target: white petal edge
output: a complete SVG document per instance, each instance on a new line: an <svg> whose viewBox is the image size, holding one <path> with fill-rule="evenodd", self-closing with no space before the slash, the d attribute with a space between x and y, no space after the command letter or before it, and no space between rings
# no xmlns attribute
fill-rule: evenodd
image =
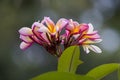
<svg viewBox="0 0 120 80"><path fill-rule="evenodd" d="M102 39L97 39L96 38L95 43L99 43L102 42Z"/></svg>
<svg viewBox="0 0 120 80"><path fill-rule="evenodd" d="M83 45L83 47L84 51L88 54L90 51L87 46L88 45Z"/></svg>
<svg viewBox="0 0 120 80"><path fill-rule="evenodd" d="M30 43L21 42L20 47L20 49L24 50L28 48L32 43L28 44Z"/></svg>
<svg viewBox="0 0 120 80"><path fill-rule="evenodd" d="M33 35L32 29L31 29L27 27L24 27L20 29L19 32L20 34L24 35L29 36Z"/></svg>
<svg viewBox="0 0 120 80"><path fill-rule="evenodd" d="M32 38L31 40L29 36L20 35L20 39L28 43L29 43L33 42Z"/></svg>
<svg viewBox="0 0 120 80"><path fill-rule="evenodd" d="M88 34L93 32L94 28L92 24L90 23L88 24L89 28L87 34L88 32Z"/></svg>
<svg viewBox="0 0 120 80"><path fill-rule="evenodd" d="M97 53L102 53L102 50L98 47L94 45L88 45L88 48L93 51Z"/></svg>
<svg viewBox="0 0 120 80"><path fill-rule="evenodd" d="M35 26L40 27L41 27L40 23L38 22L40 21L36 22L33 23L31 28L34 29L34 27L37 27Z"/></svg>

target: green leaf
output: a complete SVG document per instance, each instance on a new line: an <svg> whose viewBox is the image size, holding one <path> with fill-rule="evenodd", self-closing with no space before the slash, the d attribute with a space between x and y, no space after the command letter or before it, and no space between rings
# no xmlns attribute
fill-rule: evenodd
<svg viewBox="0 0 120 80"><path fill-rule="evenodd" d="M116 63L111 63L109 64L104 64L97 67L89 71L86 75L94 78L99 80L100 79L101 79L111 73L117 70L118 70L118 69L120 65Z"/></svg>
<svg viewBox="0 0 120 80"><path fill-rule="evenodd" d="M58 71L61 72L68 72L75 73L76 69L77 69L78 65L82 63L83 62L79 60L80 54L80 50L78 46L72 46L68 48L62 53L62 54L59 59L58 64Z"/></svg>
<svg viewBox="0 0 120 80"><path fill-rule="evenodd" d="M118 72L118 80L120 80L120 67L119 65Z"/></svg>
<svg viewBox="0 0 120 80"><path fill-rule="evenodd" d="M96 80L92 78L87 76L81 75L76 75L71 73L63 72L50 72L43 74L36 77L31 80Z"/></svg>

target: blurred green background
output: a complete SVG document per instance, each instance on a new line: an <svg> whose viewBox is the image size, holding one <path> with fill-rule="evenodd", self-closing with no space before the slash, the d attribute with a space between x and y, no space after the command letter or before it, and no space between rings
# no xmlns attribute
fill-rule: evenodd
<svg viewBox="0 0 120 80"><path fill-rule="evenodd" d="M24 51L20 50L19 46L20 42L18 30L23 27L26 26L31 27L32 23L36 21L40 20L44 18L44 16L49 16L53 20L56 22L58 19L63 17L69 19L77 20L78 22L83 23L81 22L87 23L91 22L94 25L95 29L99 31L99 33L102 37L103 40L104 41L97 45L103 50L103 53L99 54L93 53L91 50L90 54L85 54L85 53L81 47L81 58L84 62L83 64L78 67L77 73L85 74L87 72L94 67L99 65L102 64L107 63L120 62L120 0L0 0L0 80L28 80L33 77L40 74L50 71L56 70L57 64L57 58L56 58L48 53L43 48L36 44ZM103 79L104 80L117 80L117 72L116 72Z"/></svg>

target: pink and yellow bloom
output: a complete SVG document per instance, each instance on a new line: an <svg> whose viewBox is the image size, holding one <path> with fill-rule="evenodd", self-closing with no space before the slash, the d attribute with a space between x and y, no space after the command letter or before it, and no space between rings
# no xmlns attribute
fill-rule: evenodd
<svg viewBox="0 0 120 80"><path fill-rule="evenodd" d="M93 31L94 29L93 25L91 23L87 24L85 23L79 24L78 22L74 21L71 19L70 19L68 24L66 28L66 32L63 36L64 38L63 43L65 47L66 48L72 45L82 45L84 50L87 52L85 53L89 53L90 52L89 49L97 53L101 53L102 52L100 48L92 44L97 43L98 43L102 41L102 39L100 39L100 37L98 33L96 32L98 31Z"/></svg>
<svg viewBox="0 0 120 80"><path fill-rule="evenodd" d="M40 22L34 22L31 28L25 27L24 27L19 30L20 36L21 41L22 39L22 43L20 44L20 48L24 50L25 49L32 45L32 43L35 43L33 42L37 43L42 46L49 52L54 55L59 56L58 52L59 53L61 53L61 50L57 47L59 47L61 42L60 33L63 27L64 28L66 26L67 22L67 20L63 18L59 20L58 21L56 24L48 17L46 17ZM57 50L58 49L60 50Z"/></svg>
<svg viewBox="0 0 120 80"><path fill-rule="evenodd" d="M19 30L20 36L20 38L22 41L20 45L20 48L24 50L25 49L32 45L34 43L40 44L39 45L44 47L47 51L53 55L57 56L58 57L60 56L63 50L70 46L77 45L82 46L86 53L89 53L90 51L91 50L97 53L101 53L102 52L100 48L94 45L96 43L98 43L102 41L102 39L100 39L100 37L97 31L94 31L94 28L91 23L88 24L84 23L80 24L76 21L71 20L73 19L68 20L64 18L59 19L56 24L48 17L44 17L44 19L40 22L34 22L31 28L25 27L24 27ZM62 45L64 46L64 49L62 50L61 44ZM64 32L62 35L61 32ZM65 28L65 33L64 31Z"/></svg>

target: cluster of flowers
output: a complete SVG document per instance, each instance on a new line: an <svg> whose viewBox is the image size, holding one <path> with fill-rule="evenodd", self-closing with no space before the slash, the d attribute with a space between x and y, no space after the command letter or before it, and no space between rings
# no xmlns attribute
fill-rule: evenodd
<svg viewBox="0 0 120 80"><path fill-rule="evenodd" d="M86 51L86 53L89 53L90 51L91 50L97 53L101 53L102 52L100 48L94 45L93 44L101 42L102 40L99 35L97 31L94 31L93 25L90 23L88 24L84 23L80 24L76 21L74 21L71 19L68 20L68 19L63 18L59 19L57 23L56 24L48 17L44 17L44 19L40 22L34 22L31 28L25 27L24 27L19 30L20 36L20 38L22 41L20 45L20 48L24 50L25 49L32 45L34 43L40 44L39 45L44 47L49 53L58 57L61 55L63 50L70 46L78 45L83 47L84 51Z"/></svg>

